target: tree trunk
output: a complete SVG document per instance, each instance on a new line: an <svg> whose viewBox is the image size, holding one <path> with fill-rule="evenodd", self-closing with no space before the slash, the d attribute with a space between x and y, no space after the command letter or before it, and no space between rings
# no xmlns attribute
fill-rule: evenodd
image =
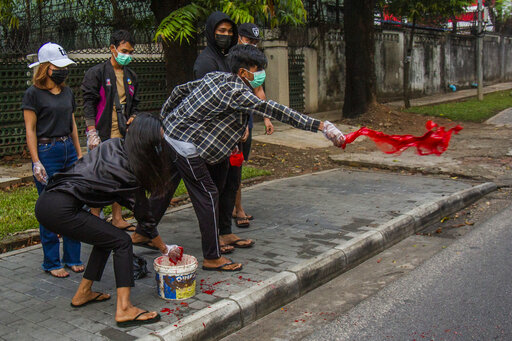
<svg viewBox="0 0 512 341"><path fill-rule="evenodd" d="M405 108L410 108L410 73L412 57L412 53L414 37L415 30L416 24L416 18L414 15L413 20L412 28L411 30L409 40L407 44L406 52L404 60L403 86L403 92Z"/></svg>
<svg viewBox="0 0 512 341"><path fill-rule="evenodd" d="M185 83L193 79L193 66L197 57L197 43L196 39L191 39L189 45L185 40L181 46L178 42L163 42L163 49L166 68L166 77L167 89L169 94L175 86L181 84ZM155 16L157 25L173 11L190 3L192 1L174 0L173 1L151 0L151 8Z"/></svg>
<svg viewBox="0 0 512 341"><path fill-rule="evenodd" d="M344 0L344 23L345 39L346 73L345 96L343 110L343 117L356 117L366 112L370 106L376 102L376 87L374 57L374 16L375 0Z"/></svg>

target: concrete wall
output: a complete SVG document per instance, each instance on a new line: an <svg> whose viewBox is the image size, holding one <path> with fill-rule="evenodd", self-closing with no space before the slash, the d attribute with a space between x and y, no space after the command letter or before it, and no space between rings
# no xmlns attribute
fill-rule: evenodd
<svg viewBox="0 0 512 341"><path fill-rule="evenodd" d="M331 30L323 31L317 30L310 33L314 40L314 47L317 51L318 65L318 105L320 110L328 110L340 108L344 97L345 85L345 42L343 38L343 34L338 30Z"/></svg>
<svg viewBox="0 0 512 341"><path fill-rule="evenodd" d="M415 35L411 65L410 82L412 98L449 91L449 85L453 84L459 89L471 87L476 81L476 44L474 36L460 35L453 35L447 32L435 32L418 30ZM307 75L306 95L316 92L317 96L312 98L313 103L319 103L309 108L317 107L321 110L340 109L344 99L345 81L345 43L340 28L322 27L295 29L275 34L275 39L286 40L289 48L316 49L316 55L309 50L305 54L305 70L311 70L316 63L318 84L316 89ZM383 102L402 98L403 88L403 61L405 48L409 37L409 31L398 29L394 30L377 30L375 37L375 65L378 99ZM485 85L512 80L512 37L506 37L495 34L487 34L484 39L484 52L483 65ZM270 83L274 82L287 84L287 78L275 77L275 80L268 80L265 86L275 88L281 100L288 95L283 94L284 89ZM280 72L287 68L283 63L279 63ZM269 60L269 66L277 62ZM271 51L266 52L268 57ZM266 35L265 39L271 38Z"/></svg>

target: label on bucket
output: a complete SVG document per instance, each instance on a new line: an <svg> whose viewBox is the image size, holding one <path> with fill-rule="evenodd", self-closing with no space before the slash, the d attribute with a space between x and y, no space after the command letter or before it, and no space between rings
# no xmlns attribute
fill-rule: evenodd
<svg viewBox="0 0 512 341"><path fill-rule="evenodd" d="M196 280L196 273L194 272L189 274L183 275L161 275L158 273L156 273L156 277L158 292L159 296L165 299L184 299L192 297L195 295Z"/></svg>

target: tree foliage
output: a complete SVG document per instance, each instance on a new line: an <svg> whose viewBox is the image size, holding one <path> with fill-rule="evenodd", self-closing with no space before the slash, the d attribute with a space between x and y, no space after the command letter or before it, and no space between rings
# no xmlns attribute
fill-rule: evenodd
<svg viewBox="0 0 512 341"><path fill-rule="evenodd" d="M14 13L14 7L15 5L14 0L0 0L0 24L8 26L10 28L18 28L19 26L19 19Z"/></svg>
<svg viewBox="0 0 512 341"><path fill-rule="evenodd" d="M496 32L511 34L512 32L512 0L496 0L492 1L486 1L485 4L489 12L490 19L493 25Z"/></svg>
<svg viewBox="0 0 512 341"><path fill-rule="evenodd" d="M302 0L255 0L247 1L235 0L231 1L225 0L218 1L206 0L195 0L186 5L179 8L172 12L165 18L160 23L155 36L155 40L160 38L164 40L177 41L181 44L184 40L188 42L193 39L197 31L197 24L200 20L204 20L210 13L217 10L228 14L235 23L253 22L270 24L271 27L275 27L281 24L294 25L304 24L306 20L306 12Z"/></svg>
<svg viewBox="0 0 512 341"><path fill-rule="evenodd" d="M379 6L395 16L405 18L412 22L416 20L423 19L438 20L446 18L451 18L452 16L460 14L464 12L467 6L471 6L474 0L379 0Z"/></svg>
<svg viewBox="0 0 512 341"><path fill-rule="evenodd" d="M406 52L404 55L403 91L405 108L410 108L410 69L412 54L415 29L418 21L439 21L448 18L452 18L464 12L466 7L472 5L474 0L379 0L380 7L395 16L408 19L412 23L412 27L408 41Z"/></svg>

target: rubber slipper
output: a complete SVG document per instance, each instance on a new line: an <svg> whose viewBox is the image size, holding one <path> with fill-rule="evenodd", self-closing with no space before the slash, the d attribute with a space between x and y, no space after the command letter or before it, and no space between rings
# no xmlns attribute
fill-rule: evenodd
<svg viewBox="0 0 512 341"><path fill-rule="evenodd" d="M145 242L133 243L133 242L131 243L135 246L137 246L145 248L152 250L156 250L158 251L159 249L157 247L149 245L149 242Z"/></svg>
<svg viewBox="0 0 512 341"><path fill-rule="evenodd" d="M246 228L250 226L249 219L241 217L237 217L235 220L235 225L240 228ZM245 221L247 222L242 222Z"/></svg>
<svg viewBox="0 0 512 341"><path fill-rule="evenodd" d="M229 254L233 252L234 252L235 247L234 249L234 247L228 248L233 245L220 245L220 250L221 254ZM226 249L223 250L223 248L226 248L227 247L228 247L227 251Z"/></svg>
<svg viewBox="0 0 512 341"><path fill-rule="evenodd" d="M69 272L67 275L63 276L57 276L51 273L52 270L45 270L45 272L49 274L53 277L58 278L66 278L70 276Z"/></svg>
<svg viewBox="0 0 512 341"><path fill-rule="evenodd" d="M76 273L80 273L84 272L85 268L85 266L81 271L77 271L73 270L72 266L65 265L65 267Z"/></svg>
<svg viewBox="0 0 512 341"><path fill-rule="evenodd" d="M249 220L253 220L254 218L254 216L252 215L246 215L245 218L248 219ZM232 215L232 218L235 219L239 218L243 218L245 217L238 217L236 215Z"/></svg>
<svg viewBox="0 0 512 341"><path fill-rule="evenodd" d="M253 246L254 245L254 241L252 241L248 244L239 244L239 242L248 241L248 239L238 239L232 242L227 244L228 245L233 246L236 248L249 248Z"/></svg>
<svg viewBox="0 0 512 341"><path fill-rule="evenodd" d="M160 321L161 317L158 313L154 318L144 320L140 320L138 319L141 315L149 313L149 311L145 311L137 315L134 319L126 321L118 322L117 321L117 326L123 328L148 324L151 324Z"/></svg>
<svg viewBox="0 0 512 341"><path fill-rule="evenodd" d="M136 226L132 224L129 225L123 228L115 226L121 230L128 232L135 232L136 230Z"/></svg>
<svg viewBox="0 0 512 341"><path fill-rule="evenodd" d="M240 271L243 267L243 265L239 263L234 263L233 261L229 261L229 262L223 264L217 267L207 267L203 265L202 268L203 270L208 271L222 271L229 272ZM224 269L224 267L229 265L233 265L234 264L240 264L240 267L235 269Z"/></svg>
<svg viewBox="0 0 512 341"><path fill-rule="evenodd" d="M103 293L99 293L96 297L82 304L76 305L72 303L70 303L71 306L75 308L83 307L89 304L93 303L97 303L106 301L110 299L111 297L112 296L108 296L108 298L103 299L99 300L99 299L102 295L106 295Z"/></svg>

